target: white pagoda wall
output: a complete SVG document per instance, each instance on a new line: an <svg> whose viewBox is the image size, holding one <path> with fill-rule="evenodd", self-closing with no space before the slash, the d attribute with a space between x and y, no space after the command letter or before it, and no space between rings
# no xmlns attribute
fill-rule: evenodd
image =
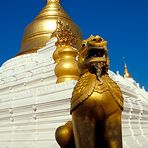
<svg viewBox="0 0 148 148"><path fill-rule="evenodd" d="M57 148L59 147L55 141L55 130L58 126L63 124L71 119L69 112L70 108L70 102L71 94L76 82L74 81L70 81L63 83L59 84L55 84L56 78L54 74L54 69L55 65L52 56L55 46L56 38L53 38L45 47L41 49L36 53L25 55L20 56L9 60L0 67L0 148ZM125 107L124 109L122 122L123 132L123 142L124 148L148 148L148 93L139 87L133 79L124 79L120 74L116 74L110 71L110 76L118 83L122 90L124 97L124 103Z"/></svg>

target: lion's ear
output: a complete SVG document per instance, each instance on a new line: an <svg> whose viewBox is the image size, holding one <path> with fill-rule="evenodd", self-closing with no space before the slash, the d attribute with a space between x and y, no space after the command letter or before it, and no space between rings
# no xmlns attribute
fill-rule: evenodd
<svg viewBox="0 0 148 148"><path fill-rule="evenodd" d="M93 35L89 35L91 36L85 40L82 41L81 48L80 50L82 51L84 47L88 46L87 45L87 43L90 39L91 40L95 38Z"/></svg>
<svg viewBox="0 0 148 148"><path fill-rule="evenodd" d="M81 51L86 47L87 41L85 40L82 41L80 52Z"/></svg>
<svg viewBox="0 0 148 148"><path fill-rule="evenodd" d="M84 49L78 53L78 64L81 71L83 71L83 69L87 68L85 66L86 62L85 64L85 58L87 53L87 49L86 48L82 48Z"/></svg>
<svg viewBox="0 0 148 148"><path fill-rule="evenodd" d="M110 60L108 56L107 55L106 64L109 70L110 63Z"/></svg>
<svg viewBox="0 0 148 148"><path fill-rule="evenodd" d="M88 40L92 40L96 37L94 35L90 35L90 37L86 40L90 41Z"/></svg>
<svg viewBox="0 0 148 148"><path fill-rule="evenodd" d="M84 61L86 59L84 57L84 53L83 52L79 52L78 55L78 62L80 66Z"/></svg>

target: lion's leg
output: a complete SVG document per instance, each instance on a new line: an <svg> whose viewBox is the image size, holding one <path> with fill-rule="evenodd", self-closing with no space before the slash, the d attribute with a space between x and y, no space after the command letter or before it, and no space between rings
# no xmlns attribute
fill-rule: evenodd
<svg viewBox="0 0 148 148"><path fill-rule="evenodd" d="M122 148L122 127L121 123L122 125L121 120L121 111L118 111L108 117L105 122L105 133L104 137L105 135L105 139L107 146L107 148Z"/></svg>
<svg viewBox="0 0 148 148"><path fill-rule="evenodd" d="M74 135L76 148L95 148L95 126L94 121L87 116L88 117L84 116L79 116L75 111L72 113L72 117L73 121L72 119L73 125Z"/></svg>

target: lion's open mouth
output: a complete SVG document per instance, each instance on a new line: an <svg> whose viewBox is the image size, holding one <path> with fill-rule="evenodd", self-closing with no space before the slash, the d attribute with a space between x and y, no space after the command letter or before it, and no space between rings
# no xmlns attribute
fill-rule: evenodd
<svg viewBox="0 0 148 148"><path fill-rule="evenodd" d="M99 48L97 47L92 47L94 48L90 48L88 51L88 55L87 53L86 59L90 62L100 62L98 61L102 62L100 61L105 61L106 57L105 59L105 49L100 47Z"/></svg>

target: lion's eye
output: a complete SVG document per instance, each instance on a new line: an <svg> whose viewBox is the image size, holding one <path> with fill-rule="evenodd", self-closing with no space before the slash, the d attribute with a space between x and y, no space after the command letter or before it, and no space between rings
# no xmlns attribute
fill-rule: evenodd
<svg viewBox="0 0 148 148"><path fill-rule="evenodd" d="M85 47L85 44L82 44L82 47Z"/></svg>
<svg viewBox="0 0 148 148"><path fill-rule="evenodd" d="M102 40L101 37L98 41L99 42L103 41Z"/></svg>

